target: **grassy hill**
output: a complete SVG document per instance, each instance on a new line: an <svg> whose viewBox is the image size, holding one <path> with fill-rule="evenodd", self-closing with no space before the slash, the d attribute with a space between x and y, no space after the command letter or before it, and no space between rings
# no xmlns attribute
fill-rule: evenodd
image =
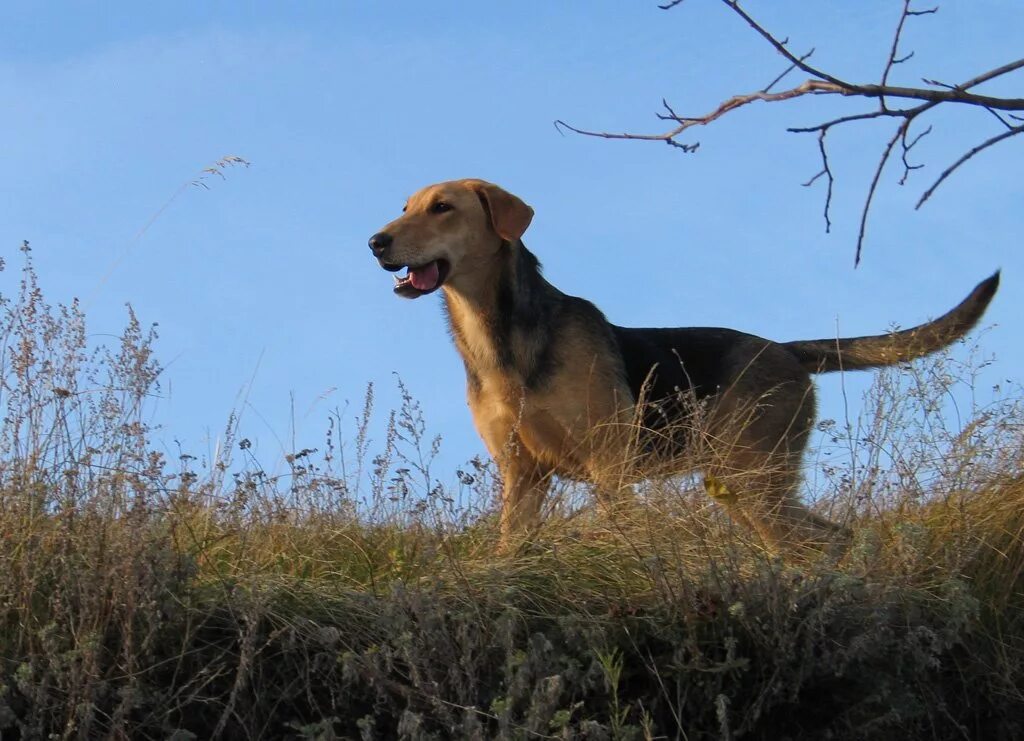
<svg viewBox="0 0 1024 741"><path fill-rule="evenodd" d="M952 389L970 387L977 365L941 358L880 375L857 430L823 422L826 441L848 452L816 460L820 507L855 530L854 542L843 560L785 560L725 519L691 480L638 485L639 505L608 519L578 487L561 486L542 531L513 555L496 556L494 470L477 460L458 473L459 486L444 488L426 471L435 448L412 398L391 415L387 438L372 450L364 423L347 442L331 427L321 451L292 451L283 474L267 473L232 423L216 461L168 460L151 443L143 409L160 378L151 335L131 316L119 347L91 349L79 307L47 306L28 263L19 295L3 298L0 460L0 738L574 739L1010 739L1024 736L1024 408L1014 391L954 418L939 413Z"/></svg>

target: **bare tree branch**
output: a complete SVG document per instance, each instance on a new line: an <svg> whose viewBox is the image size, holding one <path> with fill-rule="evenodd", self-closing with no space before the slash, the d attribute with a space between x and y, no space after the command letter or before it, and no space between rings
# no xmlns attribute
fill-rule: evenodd
<svg viewBox="0 0 1024 741"><path fill-rule="evenodd" d="M802 184L805 187L809 187L823 175L827 177L827 190L824 208L824 217L826 224L826 233L830 233L831 229L831 224L830 213L834 183L834 178L829 163L825 141L827 133L827 129L820 129L819 134L818 141L820 153L822 160L823 169L806 182Z"/></svg>
<svg viewBox="0 0 1024 741"><path fill-rule="evenodd" d="M898 140L904 135L910 121L906 120L901 124L884 149L876 169L863 206L859 228L854 262L855 267L859 265L866 232L867 221L873 199L883 170L891 155L893 149Z"/></svg>
<svg viewBox="0 0 1024 741"><path fill-rule="evenodd" d="M906 62L913 56L914 52L912 51L904 57L897 58L900 42L905 22L912 12L910 8L911 0L904 0L904 8L895 31L888 59L881 80L881 84L883 87L887 85L889 76L894 66ZM935 12L937 8L930 11L925 11L915 12L914 15L923 14L927 12Z"/></svg>
<svg viewBox="0 0 1024 741"><path fill-rule="evenodd" d="M728 9L739 17L789 63L786 69L768 85L759 91L731 96L712 111L699 116L681 116L663 99L664 113L657 114L659 119L677 124L668 131L653 134L615 133L582 129L558 119L554 126L583 135L611 139L661 141L690 153L697 151L700 142L684 143L677 139L691 127L708 125L726 114L755 102L774 103L811 95L828 95L877 100L877 108L843 116L812 126L792 127L787 131L798 133L817 133L822 169L802 185L810 186L824 176L827 184L824 211L826 232L830 231L834 178L826 146L828 132L834 127L860 121L882 118L900 119L897 130L884 147L864 202L858 234L855 262L859 263L865 238L868 215L883 172L897 144L901 147L902 174L898 181L901 186L907 182L912 172L924 166L910 162L911 150L933 130L930 124L914 137L910 132L914 122L940 105L958 105L981 108L996 119L1005 130L970 150L948 167L920 198L918 208L928 200L937 187L961 166L979 152L1020 133L1024 127L1013 123L1024 119L1012 111L1024 111L1024 98L991 96L972 92L971 88L1024 68L1024 57L986 71L958 84L948 84L925 78L921 81L929 87L909 87L889 84L894 68L912 58L915 52L901 49L906 22L911 18L935 14L939 7L919 9L911 7L914 0L903 0L879 83L854 83L811 65L808 61L815 49L799 57L789 49L789 38L780 38L766 29L742 7L739 0L720 0ZM773 92L773 88L795 69L805 73L810 78L790 89ZM670 0L659 7L669 11L683 0ZM903 107L892 107L893 101L903 101Z"/></svg>
<svg viewBox="0 0 1024 741"><path fill-rule="evenodd" d="M812 76L831 83L841 88L847 88L851 86L838 78L828 74L809 65L805 61L798 58L791 53L786 46L786 42L778 39L760 25L748 14L741 7L738 0L721 0L724 4L731 8L742 18L760 35L781 54L799 69Z"/></svg>
<svg viewBox="0 0 1024 741"><path fill-rule="evenodd" d="M672 140L686 130L694 126L711 123L727 113L756 101L774 102L802 96L811 93L833 93L838 91L831 89L830 83L817 80L808 80L795 88L775 93L760 91L744 95L737 95L724 102L708 114L696 117L682 117L673 113L669 116L659 115L663 120L672 120L678 122L678 126L669 132L662 134L641 134L600 132L581 129L560 120L555 121L556 128L564 128L579 134L608 139L663 141Z"/></svg>
<svg viewBox="0 0 1024 741"><path fill-rule="evenodd" d="M944 181L957 169L967 161L983 150L1013 136L1024 132L1024 124L1010 129L999 134L974 147L945 169L933 184L921 197L914 209L919 209L931 196L938 187Z"/></svg>

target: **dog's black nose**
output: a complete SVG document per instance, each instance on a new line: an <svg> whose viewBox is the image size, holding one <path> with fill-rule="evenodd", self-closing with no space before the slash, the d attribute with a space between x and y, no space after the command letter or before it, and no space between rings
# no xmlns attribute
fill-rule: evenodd
<svg viewBox="0 0 1024 741"><path fill-rule="evenodd" d="M369 240L369 247L377 258L381 257L386 249L391 245L393 240L391 235L383 232L373 235Z"/></svg>

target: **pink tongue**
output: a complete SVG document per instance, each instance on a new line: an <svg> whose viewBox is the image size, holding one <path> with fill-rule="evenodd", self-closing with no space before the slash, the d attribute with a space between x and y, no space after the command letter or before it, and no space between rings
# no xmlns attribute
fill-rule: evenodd
<svg viewBox="0 0 1024 741"><path fill-rule="evenodd" d="M436 287L439 278L438 263L434 261L427 265L416 269L409 269L409 277L412 284L416 289L423 291L429 291Z"/></svg>

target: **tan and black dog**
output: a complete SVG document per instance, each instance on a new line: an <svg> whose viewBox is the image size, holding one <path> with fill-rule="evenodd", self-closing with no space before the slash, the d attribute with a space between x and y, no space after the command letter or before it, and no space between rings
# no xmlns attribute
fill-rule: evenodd
<svg viewBox="0 0 1024 741"><path fill-rule="evenodd" d="M409 270L393 287L398 295L413 299L442 288L454 342L466 365L469 404L478 431L498 465L503 479L502 539L505 544L537 523L552 475L588 480L612 503L638 478L683 473L698 461L708 490L737 519L777 546L824 546L844 540L844 529L810 511L796 496L802 456L816 411L811 373L870 368L902 362L939 350L964 334L978 322L998 287L999 272L978 285L962 303L939 319L902 332L876 336L778 343L726 328L625 328L611 324L591 302L562 293L542 276L538 260L520 241L534 213L523 201L489 182L469 178L427 186L409 198L402 215L368 240L374 255L387 271Z"/></svg>

